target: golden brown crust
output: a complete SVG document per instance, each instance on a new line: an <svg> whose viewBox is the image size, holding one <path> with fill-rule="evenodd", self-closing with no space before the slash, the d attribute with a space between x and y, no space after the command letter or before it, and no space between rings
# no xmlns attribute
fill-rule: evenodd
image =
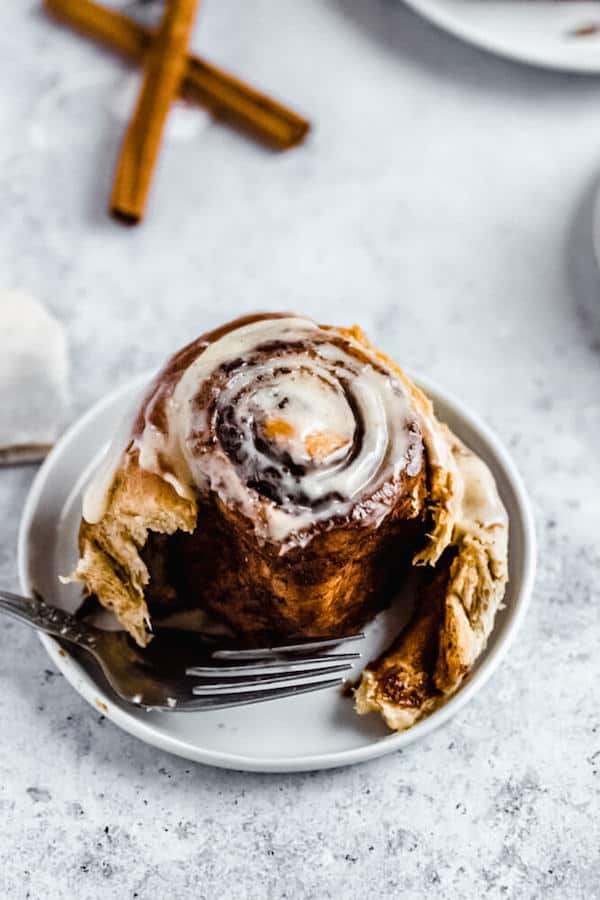
<svg viewBox="0 0 600 900"><path fill-rule="evenodd" d="M355 709L360 714L379 712L392 730L404 730L410 727L420 718L435 707L440 699L440 693L436 687L433 674L438 654L439 636L443 615L443 598L447 581L446 574L438 575L428 588L420 592L412 618L405 629L385 652L365 669L355 694Z"/></svg>
<svg viewBox="0 0 600 900"><path fill-rule="evenodd" d="M508 575L507 566L508 521L491 475L484 463L452 435L451 444L461 482L460 505L453 525L451 546L439 563L433 584L419 596L414 616L407 629L378 660L367 667L355 693L356 710L361 714L378 710L392 730L403 730L436 708L445 698L456 691L484 649L503 598Z"/></svg>

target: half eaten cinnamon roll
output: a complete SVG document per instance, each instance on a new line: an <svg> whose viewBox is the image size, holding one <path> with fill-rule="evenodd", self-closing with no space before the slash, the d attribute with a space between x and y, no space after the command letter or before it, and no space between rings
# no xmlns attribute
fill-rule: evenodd
<svg viewBox="0 0 600 900"><path fill-rule="evenodd" d="M488 468L436 420L429 401L392 361L372 347L360 331L323 326L293 315L258 315L241 319L203 336L175 355L155 379L134 419L116 439L110 455L86 492L80 534L80 559L74 576L111 611L142 647L151 639L153 617L181 609L200 611L250 643L347 633L371 619L391 598L411 564L433 567L434 581L418 600L412 624L383 657L366 669L356 692L357 711L379 710L392 728L406 728L456 689L485 645L506 583L507 519Z"/></svg>

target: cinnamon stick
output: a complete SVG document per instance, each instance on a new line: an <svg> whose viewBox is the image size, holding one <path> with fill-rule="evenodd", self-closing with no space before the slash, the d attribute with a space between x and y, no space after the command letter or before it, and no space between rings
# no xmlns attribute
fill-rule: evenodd
<svg viewBox="0 0 600 900"><path fill-rule="evenodd" d="M309 129L308 121L288 108L212 64L189 53L179 95L205 106L216 116L278 150L288 149L301 142ZM139 24L121 13L104 7L92 0L44 0L45 10L59 20L73 27L81 33L99 41L134 61L141 62L156 36L156 32Z"/></svg>
<svg viewBox="0 0 600 900"><path fill-rule="evenodd" d="M135 110L124 139L117 164L110 204L111 213L128 224L137 222L143 217L154 169L159 153L164 127L173 101L180 88L185 70L187 48L194 21L198 0L167 0L161 26L145 57L145 74Z"/></svg>

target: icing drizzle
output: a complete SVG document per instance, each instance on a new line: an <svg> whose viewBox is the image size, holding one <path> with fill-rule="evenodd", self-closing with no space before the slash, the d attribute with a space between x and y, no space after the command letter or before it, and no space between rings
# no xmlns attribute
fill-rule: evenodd
<svg viewBox="0 0 600 900"><path fill-rule="evenodd" d="M394 492L386 489L403 474L416 476L423 466L423 432L418 411L405 385L390 367L348 333L320 326L306 318L265 316L236 323L181 351L155 381L137 419L126 453L137 454L139 466L168 480L180 495L191 499L214 491L222 501L249 517L261 539L301 544L310 538L310 526L339 517L367 517L376 524L389 512ZM93 521L102 516L102 503L91 484L83 515ZM106 477L99 493L105 496ZM122 463L123 443L117 455Z"/></svg>

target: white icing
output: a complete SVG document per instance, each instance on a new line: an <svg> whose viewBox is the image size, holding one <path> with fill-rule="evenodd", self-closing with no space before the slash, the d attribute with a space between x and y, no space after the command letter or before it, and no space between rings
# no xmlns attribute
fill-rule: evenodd
<svg viewBox="0 0 600 900"><path fill-rule="evenodd" d="M122 448L117 449L118 445L114 441L107 448L90 483L83 494L82 514L84 519L89 523L98 523L106 511L110 489L116 472L123 454Z"/></svg>
<svg viewBox="0 0 600 900"><path fill-rule="evenodd" d="M280 541L320 520L348 513L353 503L397 475L410 463L412 475L421 468L420 454L408 458L409 440L406 424L412 413L409 396L399 381L368 363L362 363L332 344L311 344L311 340L324 334L317 325L303 318L261 320L229 333L208 347L184 374L167 406L169 426L167 437L149 426L139 440L140 464L155 471L159 458L167 454L173 469L172 483L184 497L195 489L216 491L224 501L238 507L257 522L265 537ZM325 431L340 437L341 446L301 477L301 489L311 506L275 505L247 487L244 469L233 464L224 448L213 444L207 407L196 409L193 401L200 387L220 365L247 357L258 346L272 340L301 344L308 349L237 368L216 400L218 411L235 404L237 420L241 425L241 456L253 457L259 468L271 464L254 444L253 427L260 433L273 417L281 398L289 401L275 418L282 420L294 431L288 450L294 462L310 462L305 443L308 434ZM333 369L339 363L365 424L362 446L354 459L346 466L344 458L356 430L355 418ZM278 487L284 497L297 490L297 480L291 472L281 471ZM315 510L312 505L325 501Z"/></svg>
<svg viewBox="0 0 600 900"><path fill-rule="evenodd" d="M144 388L137 391L128 410L119 423L116 431L83 495L83 517L89 524L99 522L106 510L114 477L120 466L128 445L131 440L132 427L141 401Z"/></svg>
<svg viewBox="0 0 600 900"><path fill-rule="evenodd" d="M499 525L505 526L509 523L506 510L500 498L495 480L487 465L475 454L461 447L454 455L463 483L463 488L461 509L457 525L462 531L476 533L480 528L489 529Z"/></svg>
<svg viewBox="0 0 600 900"><path fill-rule="evenodd" d="M358 501L369 498L381 487L404 472L417 475L422 465L423 415L398 376L357 340L303 318L291 317L259 320L232 330L208 345L182 375L171 396L163 396L160 384L145 408L146 424L141 434L135 437L130 450L137 451L139 466L168 480L181 496L192 498L199 492L215 491L223 502L251 517L259 538L303 544L313 523L351 514ZM97 522L107 490L105 476L91 489L84 508L85 519ZM166 433L155 426L154 405L163 405L167 421ZM370 512L376 522L390 511L384 502ZM272 340L284 346L269 353L262 348ZM234 435L233 442L221 440L222 428ZM203 387L207 394L199 404L198 396ZM222 367L231 365L230 376Z"/></svg>
<svg viewBox="0 0 600 900"><path fill-rule="evenodd" d="M301 370L286 377L284 385L272 385L263 388L259 387L254 393L241 398L238 407L241 418L252 418L256 423L258 434L265 441L275 440L283 446L295 463L309 463L312 457L309 448L312 435L329 433L337 436L340 442L332 454L337 458L343 455L352 441L356 429L351 409L339 386L327 378L316 379ZM282 423L286 428L280 436L273 435L273 423Z"/></svg>

